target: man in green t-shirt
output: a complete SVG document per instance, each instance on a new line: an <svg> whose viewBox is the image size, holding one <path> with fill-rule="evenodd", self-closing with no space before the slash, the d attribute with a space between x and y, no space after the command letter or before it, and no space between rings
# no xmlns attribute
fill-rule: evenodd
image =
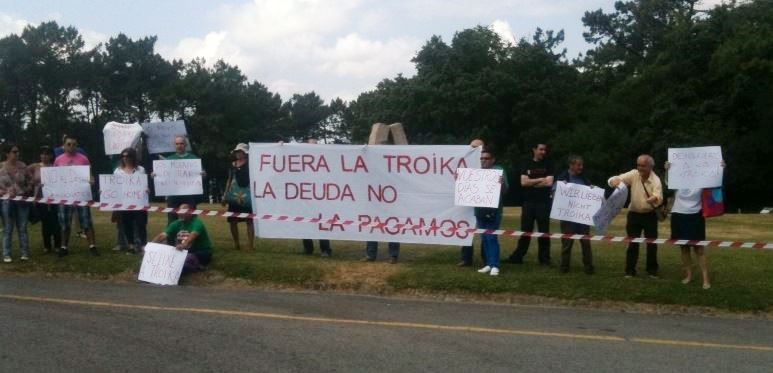
<svg viewBox="0 0 773 373"><path fill-rule="evenodd" d="M169 245L175 246L177 250L188 250L188 252L183 269L183 273L187 273L199 271L211 262L212 256L212 246L206 229L202 221L196 216L191 213L193 211L190 205L186 204L182 204L179 208L189 210L184 213L178 214L178 220L174 221L166 227L164 232L159 233L153 240L153 242L160 243L165 243Z"/></svg>

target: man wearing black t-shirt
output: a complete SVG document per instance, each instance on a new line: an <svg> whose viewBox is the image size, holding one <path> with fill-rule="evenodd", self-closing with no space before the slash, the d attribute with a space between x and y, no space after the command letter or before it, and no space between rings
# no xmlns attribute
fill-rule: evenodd
<svg viewBox="0 0 773 373"><path fill-rule="evenodd" d="M554 169L552 163L546 159L547 144L537 144L532 150L532 158L527 160L521 165L520 178L523 199L521 221L521 230L525 232L534 232L534 222L537 221L537 232L549 233L549 219L551 204L551 190L554 179ZM510 263L522 264L530 243L530 237L523 236L519 239L516 249L508 259ZM550 265L550 238L538 238L538 258L540 265Z"/></svg>

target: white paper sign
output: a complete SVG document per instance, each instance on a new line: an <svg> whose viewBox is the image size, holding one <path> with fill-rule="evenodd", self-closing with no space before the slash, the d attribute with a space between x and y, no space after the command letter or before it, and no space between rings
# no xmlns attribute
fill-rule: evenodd
<svg viewBox="0 0 773 373"><path fill-rule="evenodd" d="M178 251L175 247L156 243L149 243L145 246L144 255L138 277L138 280L161 285L177 285L183 268L188 250Z"/></svg>
<svg viewBox="0 0 773 373"><path fill-rule="evenodd" d="M182 160L154 160L153 165L155 196L196 195L203 194L202 172L200 159L184 159Z"/></svg>
<svg viewBox="0 0 773 373"><path fill-rule="evenodd" d="M149 199L147 174L136 173L129 175L103 174L99 175L100 197L100 203L109 204L108 208L100 206L100 210L105 211L111 211L115 210L122 211L130 210L129 206L134 206L133 211L149 205ZM109 207L120 203L123 206L116 208Z"/></svg>
<svg viewBox="0 0 773 373"><path fill-rule="evenodd" d="M43 185L43 197L58 200L85 201L90 201L93 199L91 191L90 176L90 166L64 166L60 167L41 167L41 182Z"/></svg>
<svg viewBox="0 0 773 373"><path fill-rule="evenodd" d="M723 179L722 154L720 146L711 146L707 147L681 148L668 148L668 160L670 167L668 170L668 189L675 189L711 188L722 186Z"/></svg>
<svg viewBox="0 0 773 373"><path fill-rule="evenodd" d="M187 132L184 121L180 121L143 123L143 130L146 135L146 144L150 154L167 153L175 152L174 139L178 136L187 136ZM186 149L190 152L190 145L188 142Z"/></svg>
<svg viewBox="0 0 773 373"><path fill-rule="evenodd" d="M501 185L500 180L503 174L502 169L481 169L461 168L457 170L457 177L455 185L455 196L454 200L456 206L488 207L495 208L499 206L499 202L501 190Z"/></svg>
<svg viewBox="0 0 773 373"><path fill-rule="evenodd" d="M599 234L604 234L612 221L619 213L623 207L628 197L628 189L625 183L621 182L611 195L603 202L601 207L593 217L593 221L596 228L596 232Z"/></svg>
<svg viewBox="0 0 773 373"><path fill-rule="evenodd" d="M474 236L462 230L475 226L473 208L454 206L454 174L458 168L480 168L480 149L467 146L356 145L292 144L269 144L251 143L249 158L253 211L261 215L319 218L319 224L275 221L255 219L256 233L259 237L329 239L459 245L470 245ZM365 227L369 223L384 224L379 227ZM460 230L454 232L447 231L448 227ZM330 218L339 221L331 224ZM351 224L341 224L348 220Z"/></svg>
<svg viewBox="0 0 773 373"><path fill-rule="evenodd" d="M142 127L136 123L128 123L108 122L103 129L105 154L107 155L120 154L121 151L127 148L135 148L139 144L142 132Z"/></svg>
<svg viewBox="0 0 773 373"><path fill-rule="evenodd" d="M553 219L578 223L591 226L594 225L593 217L601 207L604 200L604 190L601 188L593 188L580 184L557 181L550 216Z"/></svg>

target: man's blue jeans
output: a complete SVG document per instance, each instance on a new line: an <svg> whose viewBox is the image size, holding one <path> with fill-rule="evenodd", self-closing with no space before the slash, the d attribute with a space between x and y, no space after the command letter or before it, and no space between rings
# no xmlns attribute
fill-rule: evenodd
<svg viewBox="0 0 773 373"><path fill-rule="evenodd" d="M378 246L378 241L368 241L366 244L366 254L368 258L375 260L377 256ZM388 253L391 258L397 258L399 254L400 243L395 242L388 242Z"/></svg>
<svg viewBox="0 0 773 373"><path fill-rule="evenodd" d="M500 248L497 235L493 234L481 234L481 240L482 252L484 253L487 266L499 268L500 263ZM499 228L501 221L501 212L496 213L480 217L477 217L477 224L479 229L491 229L495 230Z"/></svg>
<svg viewBox="0 0 773 373"><path fill-rule="evenodd" d="M12 234L15 226L18 231L18 235L20 243L21 256L29 256L29 241L27 229L30 205L27 203L7 200L3 200L0 206L4 222L3 241L3 257L11 255Z"/></svg>

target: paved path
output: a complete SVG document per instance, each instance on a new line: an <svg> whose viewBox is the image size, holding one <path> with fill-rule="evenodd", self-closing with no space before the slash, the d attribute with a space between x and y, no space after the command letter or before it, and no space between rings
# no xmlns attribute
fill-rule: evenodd
<svg viewBox="0 0 773 373"><path fill-rule="evenodd" d="M760 372L773 370L773 322L693 316L665 316L567 308L425 301L336 294L157 286L9 276L0 276L0 372L58 371L166 371L173 372L204 371L445 371L511 372L516 371L641 371Z"/></svg>

